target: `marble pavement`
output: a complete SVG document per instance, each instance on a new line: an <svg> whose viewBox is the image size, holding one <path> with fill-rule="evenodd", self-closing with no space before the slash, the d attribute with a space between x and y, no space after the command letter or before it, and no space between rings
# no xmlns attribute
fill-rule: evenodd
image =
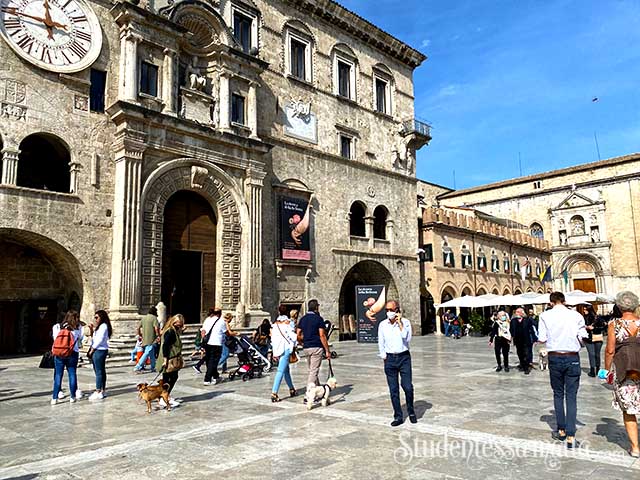
<svg viewBox="0 0 640 480"><path fill-rule="evenodd" d="M37 358L0 359L0 479L205 479L221 476L232 479L294 478L299 479L491 479L630 478L640 476L640 462L626 455L627 442L619 413L611 408L611 392L598 380L583 375L579 394L578 437L584 447L572 453L549 437L554 423L548 372L535 371L528 376L516 371L496 373L493 354L483 338L464 338L459 340L431 337L414 338L412 352L419 423L390 428L392 416L384 375L374 346L350 342L334 344L340 356L333 363L340 386L333 396L334 405L305 410L301 397L289 399L284 382L281 389L282 403L272 404L269 398L272 375L244 382L236 380L209 387L189 368L182 371L174 394L183 404L170 412L155 409L151 415L138 400L134 384L151 375L135 376L129 369L113 368L108 371L108 399L93 404L86 400L50 406L52 371L35 368ZM88 393L95 378L90 366L79 369L79 386ZM301 362L293 367L294 383L303 390L306 377L306 364Z"/></svg>

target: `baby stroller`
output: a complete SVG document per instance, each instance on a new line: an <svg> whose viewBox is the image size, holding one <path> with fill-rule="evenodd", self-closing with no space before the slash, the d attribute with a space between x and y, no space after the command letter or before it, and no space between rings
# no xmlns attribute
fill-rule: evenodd
<svg viewBox="0 0 640 480"><path fill-rule="evenodd" d="M231 352L236 354L238 361L238 365L237 369L233 370L229 373L229 380L233 380L237 375L244 381L257 377L261 377L263 372L268 372L271 366L266 358L259 351L256 346L251 343L245 335L238 338L234 338L233 346L229 347Z"/></svg>
<svg viewBox="0 0 640 480"><path fill-rule="evenodd" d="M327 342L331 342L330 341L331 337L331 336L336 329L336 327L328 321L325 321L325 325L327 337ZM338 355L336 351L335 350L331 350L332 344L330 343L329 344L331 354L331 358L334 359L338 357ZM323 352L323 358L326 359L326 353Z"/></svg>

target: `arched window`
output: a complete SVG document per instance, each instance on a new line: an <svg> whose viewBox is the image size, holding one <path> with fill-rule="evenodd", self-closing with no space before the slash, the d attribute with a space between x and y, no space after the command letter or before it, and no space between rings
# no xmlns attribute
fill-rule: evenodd
<svg viewBox="0 0 640 480"><path fill-rule="evenodd" d="M503 268L505 273L510 273L510 259L507 253L504 253L503 260Z"/></svg>
<svg viewBox="0 0 640 480"><path fill-rule="evenodd" d="M544 238L544 232L542 226L538 223L532 223L530 227L530 233L532 237L542 239Z"/></svg>
<svg viewBox="0 0 640 480"><path fill-rule="evenodd" d="M571 229L571 236L578 236L585 235L585 222L583 216L577 215L572 217L570 221Z"/></svg>
<svg viewBox="0 0 640 480"><path fill-rule="evenodd" d="M365 237L366 235L365 221L366 211L365 206L360 202L354 202L350 209L350 235L352 236Z"/></svg>
<svg viewBox="0 0 640 480"><path fill-rule="evenodd" d="M514 254L513 257L513 273L520 273L520 265L519 260L516 254Z"/></svg>
<svg viewBox="0 0 640 480"><path fill-rule="evenodd" d="M452 249L449 245L446 239L442 246L443 264L446 267L455 267L455 262L454 253Z"/></svg>
<svg viewBox="0 0 640 480"><path fill-rule="evenodd" d="M462 268L466 268L470 269L473 267L473 263L471 251L468 249L467 245L463 245L461 249L461 262Z"/></svg>
<svg viewBox="0 0 640 480"><path fill-rule="evenodd" d="M486 256L482 248L483 247L479 247L477 255L477 269L483 272L486 272L487 268L487 261Z"/></svg>
<svg viewBox="0 0 640 480"><path fill-rule="evenodd" d="M495 250L492 250L491 259L491 272L496 273L500 271L500 263L499 258Z"/></svg>
<svg viewBox="0 0 640 480"><path fill-rule="evenodd" d="M386 230L388 214L388 210L383 206L379 206L375 208L373 215L374 217L374 223L373 227L374 239L386 239Z"/></svg>
<svg viewBox="0 0 640 480"><path fill-rule="evenodd" d="M20 152L18 164L17 179L17 186L60 192L70 192L70 154L65 144L58 138L49 134L40 133L27 136L21 143L19 147Z"/></svg>

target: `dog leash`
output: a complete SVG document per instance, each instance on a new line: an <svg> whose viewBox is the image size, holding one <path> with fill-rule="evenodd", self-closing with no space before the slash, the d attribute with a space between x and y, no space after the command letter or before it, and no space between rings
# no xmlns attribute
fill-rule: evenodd
<svg viewBox="0 0 640 480"><path fill-rule="evenodd" d="M164 369L164 366L162 366L158 372L156 376L150 383L151 384L153 384L162 373Z"/></svg>
<svg viewBox="0 0 640 480"><path fill-rule="evenodd" d="M331 360L329 356L327 359L328 360L329 370L329 374L327 378L327 380L332 377L335 377L333 370Z"/></svg>

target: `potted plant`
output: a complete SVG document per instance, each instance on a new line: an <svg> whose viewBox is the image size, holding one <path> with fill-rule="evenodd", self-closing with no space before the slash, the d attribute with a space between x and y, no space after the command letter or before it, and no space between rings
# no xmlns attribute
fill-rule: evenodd
<svg viewBox="0 0 640 480"><path fill-rule="evenodd" d="M485 320L481 313L474 310L470 315L469 319L469 323L471 327L469 335L478 337L487 335L488 332L486 331Z"/></svg>

